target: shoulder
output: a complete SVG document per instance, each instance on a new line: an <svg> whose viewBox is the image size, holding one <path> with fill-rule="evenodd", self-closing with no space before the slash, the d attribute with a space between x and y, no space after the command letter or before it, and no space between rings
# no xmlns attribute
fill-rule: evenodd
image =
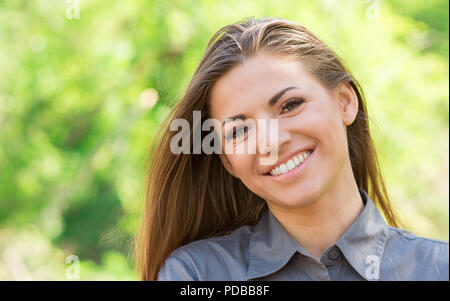
<svg viewBox="0 0 450 301"><path fill-rule="evenodd" d="M408 278L428 280L448 280L449 264L449 243L442 240L423 237L406 230L392 227L389 227L389 233L383 257L385 262L390 263L395 269L395 273L409 273Z"/></svg>
<svg viewBox="0 0 450 301"><path fill-rule="evenodd" d="M417 235L407 230L391 227L389 227L389 237L391 241L396 243L396 244L404 246L408 248L413 248L417 250L422 255L438 252L443 252L447 254L447 261L448 259L449 243L445 241L437 239L429 238Z"/></svg>
<svg viewBox="0 0 450 301"><path fill-rule="evenodd" d="M198 240L182 246L173 251L165 261L158 274L158 280L226 280L243 278L247 271L248 253L248 249L253 226L242 226L231 233L227 235L219 236Z"/></svg>

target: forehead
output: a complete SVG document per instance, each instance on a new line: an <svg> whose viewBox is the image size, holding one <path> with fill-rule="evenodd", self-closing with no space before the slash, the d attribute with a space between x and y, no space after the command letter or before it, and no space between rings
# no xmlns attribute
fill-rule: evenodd
<svg viewBox="0 0 450 301"><path fill-rule="evenodd" d="M288 57L284 57L265 54L258 54L243 63L233 68L216 82L212 88L210 102L211 113L212 117L220 119L228 117L231 114L236 112L243 113L254 107L262 104L267 105L268 99L281 90L289 86L295 86L306 92L311 89L314 84L314 80L310 74L305 70L301 62Z"/></svg>

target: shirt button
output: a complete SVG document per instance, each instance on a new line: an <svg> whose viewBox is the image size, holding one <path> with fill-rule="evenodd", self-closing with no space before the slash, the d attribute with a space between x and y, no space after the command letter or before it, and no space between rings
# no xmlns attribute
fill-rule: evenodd
<svg viewBox="0 0 450 301"><path fill-rule="evenodd" d="M339 258L339 252L336 250L334 249L330 251L328 255L328 258L331 260L335 260Z"/></svg>

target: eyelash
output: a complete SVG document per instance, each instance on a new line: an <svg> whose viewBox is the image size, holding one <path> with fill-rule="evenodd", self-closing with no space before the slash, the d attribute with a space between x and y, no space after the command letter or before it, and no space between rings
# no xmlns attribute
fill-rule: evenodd
<svg viewBox="0 0 450 301"><path fill-rule="evenodd" d="M285 105L282 106L281 110L281 114L286 113L283 111L291 105L296 105L295 108L288 110L288 112L289 112L295 109L299 106L304 102L304 98L294 98L296 99L292 99L286 102Z"/></svg>
<svg viewBox="0 0 450 301"><path fill-rule="evenodd" d="M305 101L304 98L295 98L288 101L282 106L281 110L281 114L282 114L286 113L283 111L291 105L295 105L295 107L289 110L288 111L288 112L292 111L302 104ZM234 127L229 134L225 137L227 141L237 138L235 136L237 133L236 127ZM246 126L244 126L244 133L250 129ZM242 131L241 128L240 131Z"/></svg>

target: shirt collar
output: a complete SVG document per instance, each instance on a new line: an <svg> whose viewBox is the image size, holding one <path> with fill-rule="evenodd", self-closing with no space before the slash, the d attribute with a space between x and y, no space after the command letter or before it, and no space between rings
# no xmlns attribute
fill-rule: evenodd
<svg viewBox="0 0 450 301"><path fill-rule="evenodd" d="M336 244L342 252L352 267L366 280L377 280L379 277L379 269L381 260L388 237L389 228L384 219L373 202L368 195L366 191L359 189L362 198L365 203L365 207L360 215L351 226L338 241Z"/></svg>
<svg viewBox="0 0 450 301"><path fill-rule="evenodd" d="M365 280L373 280L378 278L380 260L383 253L388 234L388 226L373 202L368 195L363 189L359 189L360 194L364 203L364 207L361 213L336 244L342 252L349 263ZM308 252L289 235L271 212L268 209L263 215L258 223L255 227L250 239L249 250L249 267L247 272L246 279L258 278L266 276L275 272L284 267L297 251L307 256Z"/></svg>
<svg viewBox="0 0 450 301"><path fill-rule="evenodd" d="M293 240L269 210L266 210L258 223L255 227L250 239L249 248L249 267L247 272L246 279L257 278L268 275L282 268L290 259L295 253L300 245Z"/></svg>

